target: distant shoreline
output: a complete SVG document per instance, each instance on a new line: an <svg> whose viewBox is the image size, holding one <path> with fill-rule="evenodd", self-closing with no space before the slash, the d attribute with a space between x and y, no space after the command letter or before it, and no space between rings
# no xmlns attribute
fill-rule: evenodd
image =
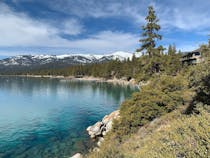
<svg viewBox="0 0 210 158"><path fill-rule="evenodd" d="M73 76L65 76L59 75L61 76L47 75L0 75L0 76L17 77L21 77L38 78L48 78L57 79L66 80L79 81L83 81L98 82L102 82L116 84L127 86L133 86L139 88L140 85L133 79L129 80L129 81L122 79L112 78L114 79L108 79L96 77L88 76L81 77L81 78Z"/></svg>

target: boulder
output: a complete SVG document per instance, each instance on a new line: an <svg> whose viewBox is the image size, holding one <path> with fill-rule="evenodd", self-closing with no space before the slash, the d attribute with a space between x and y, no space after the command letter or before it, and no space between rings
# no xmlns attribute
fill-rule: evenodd
<svg viewBox="0 0 210 158"><path fill-rule="evenodd" d="M136 84L135 78L134 80L133 78L129 80L130 83L134 85Z"/></svg>
<svg viewBox="0 0 210 158"><path fill-rule="evenodd" d="M106 124L107 124L110 118L109 119L109 115L105 115L103 119L102 120L103 123Z"/></svg>
<svg viewBox="0 0 210 158"><path fill-rule="evenodd" d="M98 122L92 126L89 126L87 129L88 133L91 137L92 138L96 137L97 136L101 135L103 129L102 126L103 128L103 123L102 122Z"/></svg>
<svg viewBox="0 0 210 158"><path fill-rule="evenodd" d="M107 122L106 127L106 132L109 132L112 128L113 120L109 120L111 121Z"/></svg>
<svg viewBox="0 0 210 158"><path fill-rule="evenodd" d="M103 131L102 134L102 136L105 136L107 133L107 131Z"/></svg>
<svg viewBox="0 0 210 158"><path fill-rule="evenodd" d="M102 142L104 141L104 138L102 137L101 136L98 140L97 144L100 148Z"/></svg>
<svg viewBox="0 0 210 158"><path fill-rule="evenodd" d="M97 147L96 146L93 150L93 152L99 152L101 150Z"/></svg>
<svg viewBox="0 0 210 158"><path fill-rule="evenodd" d="M82 154L78 153L77 153L71 157L69 158L83 158Z"/></svg>
<svg viewBox="0 0 210 158"><path fill-rule="evenodd" d="M92 126L90 126L87 128L88 134L89 134L91 138L95 138L95 137L107 135L105 134L110 131L112 127L112 124L114 119L118 119L120 117L119 112L119 110L118 110L116 111L115 111L108 115L104 116L104 118L103 119Z"/></svg>

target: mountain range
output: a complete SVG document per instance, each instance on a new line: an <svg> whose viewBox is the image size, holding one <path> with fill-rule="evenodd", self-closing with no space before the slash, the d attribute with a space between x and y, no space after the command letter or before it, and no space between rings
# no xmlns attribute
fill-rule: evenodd
<svg viewBox="0 0 210 158"><path fill-rule="evenodd" d="M128 59L132 59L133 54L131 53L119 51L109 54L102 55L82 54L73 54L53 55L20 55L14 56L0 60L0 74L11 74L14 72L19 72L25 70L29 71L32 70L36 69L55 68L61 68L63 67L82 64L82 65L94 63L98 63L107 62L113 60L118 60L122 61Z"/></svg>
<svg viewBox="0 0 210 158"><path fill-rule="evenodd" d="M115 52L111 54L101 55L81 54L74 54L54 55L20 55L7 58L0 60L0 66L8 67L15 66L20 66L24 67L31 66L39 66L48 64L65 65L87 64L92 63L97 63L109 61L118 59L118 60L122 61L128 59L128 58L131 59L133 55L133 54L125 52Z"/></svg>

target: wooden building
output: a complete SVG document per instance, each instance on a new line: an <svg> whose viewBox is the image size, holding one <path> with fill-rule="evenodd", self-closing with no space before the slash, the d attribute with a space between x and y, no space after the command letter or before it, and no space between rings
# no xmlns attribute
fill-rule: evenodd
<svg viewBox="0 0 210 158"><path fill-rule="evenodd" d="M191 51L193 52L188 52L184 53L184 54L181 59L182 64L185 65L189 65L201 63L205 60L202 58L202 55L200 51Z"/></svg>

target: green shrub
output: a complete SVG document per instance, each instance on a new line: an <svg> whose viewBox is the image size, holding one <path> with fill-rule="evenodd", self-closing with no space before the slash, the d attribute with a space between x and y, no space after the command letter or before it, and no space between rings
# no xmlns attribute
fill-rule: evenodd
<svg viewBox="0 0 210 158"><path fill-rule="evenodd" d="M170 76L166 76L164 75L157 78L151 81L149 85L144 86L140 91L134 94L131 99L124 102L121 106L120 111L120 116L121 114L120 120L115 122L113 129L117 137L129 134L135 132L138 127L142 126L151 121L155 118L160 116L163 114L170 112L175 109L179 106L184 104L184 99L183 97L186 90L187 84L186 80L183 77L179 76L174 77Z"/></svg>
<svg viewBox="0 0 210 158"><path fill-rule="evenodd" d="M210 119L209 114L210 110L208 105L197 105L196 111L199 111L199 114L193 113L195 114L187 115L182 114L181 110L176 110L161 117L141 128L136 132L128 137L128 138L121 142L114 138L112 134L105 138L105 140L101 147L99 152L92 152L86 157L91 158L175 158L179 157L192 158L207 158L209 153L210 148L209 144L210 140L209 133L210 132L209 125Z"/></svg>
<svg viewBox="0 0 210 158"><path fill-rule="evenodd" d="M209 61L198 65L192 66L186 69L182 72L186 77L189 82L189 88L193 90L195 94L193 100L190 104L186 112L187 113L192 113L196 106L196 103L200 102L204 104L210 105L210 71L209 67L210 65Z"/></svg>
<svg viewBox="0 0 210 158"><path fill-rule="evenodd" d="M162 157L175 158L179 157L192 158L201 158L208 157L210 137L209 136L209 129L208 124L210 120L209 113L210 112L200 106L197 110L199 111L199 114L186 115L180 114L175 113L171 115L166 115L160 122L157 127L152 129L152 133L145 136L143 140L139 140L135 142L135 146L141 146L136 152L134 148L127 151L127 155L132 155L132 157L144 158L147 157L151 158ZM166 120L170 118L170 122ZM137 138L132 138L135 139Z"/></svg>

